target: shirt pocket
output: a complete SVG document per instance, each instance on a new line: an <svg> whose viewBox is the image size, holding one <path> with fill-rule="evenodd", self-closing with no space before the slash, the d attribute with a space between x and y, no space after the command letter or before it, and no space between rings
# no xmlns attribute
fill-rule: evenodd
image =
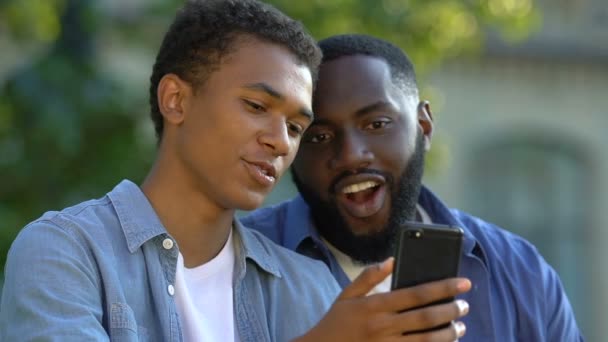
<svg viewBox="0 0 608 342"><path fill-rule="evenodd" d="M115 342L148 341L148 335L146 329L137 325L134 313L130 306L124 303L112 303L110 311L110 337L111 341Z"/></svg>

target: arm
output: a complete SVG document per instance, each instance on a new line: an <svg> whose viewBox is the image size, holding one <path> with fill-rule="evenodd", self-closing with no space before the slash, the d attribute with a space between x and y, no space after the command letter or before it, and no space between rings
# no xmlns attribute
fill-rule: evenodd
<svg viewBox="0 0 608 342"><path fill-rule="evenodd" d="M0 307L0 340L13 341L75 341L94 340L99 341L110 340L102 324L103 308L99 275L92 256L85 243L77 238L69 229L65 229L47 221L33 223L24 229L13 243L9 252L5 269L5 280Z"/></svg>
<svg viewBox="0 0 608 342"><path fill-rule="evenodd" d="M459 321L445 328L421 333L411 333L416 331L428 329L457 319L468 312L468 306L457 301L415 309L423 305L448 297L457 295L468 291L471 285L469 281L464 279L449 279L385 293L365 296L373 287L391 274L394 262L390 259L377 267L369 267L349 286L341 294L323 319L305 335L296 340L297 342L314 341L386 341L390 340L417 341L453 341L464 335L464 325Z"/></svg>
<svg viewBox="0 0 608 342"><path fill-rule="evenodd" d="M571 305L563 288L560 278L552 267L551 268L541 256L541 262L543 283L546 301L545 311L546 323L546 335L547 341L585 341L577 325Z"/></svg>

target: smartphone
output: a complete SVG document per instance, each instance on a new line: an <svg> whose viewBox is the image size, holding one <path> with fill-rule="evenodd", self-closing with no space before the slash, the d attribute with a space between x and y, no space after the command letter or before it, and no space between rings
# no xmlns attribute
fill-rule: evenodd
<svg viewBox="0 0 608 342"><path fill-rule="evenodd" d="M392 278L391 289L396 289L413 286L424 283L458 276L460 255L462 247L463 230L458 227L435 224L425 224L417 222L406 222L401 225L398 235L398 243L395 250L395 263ZM454 299L446 299L446 303Z"/></svg>
<svg viewBox="0 0 608 342"><path fill-rule="evenodd" d="M429 282L458 276L459 263L462 246L463 230L458 227L434 224L426 224L415 222L405 222L400 228L398 235L398 243L394 253L395 260L391 286L392 290L413 286ZM450 322L433 328L411 332L409 333L422 333L448 327ZM450 302L455 298L450 297L424 306L427 306Z"/></svg>

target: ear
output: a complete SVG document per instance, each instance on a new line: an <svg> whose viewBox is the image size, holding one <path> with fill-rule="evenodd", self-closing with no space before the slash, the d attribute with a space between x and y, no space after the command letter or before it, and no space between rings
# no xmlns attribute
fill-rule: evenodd
<svg viewBox="0 0 608 342"><path fill-rule="evenodd" d="M159 109L165 121L165 126L170 125L179 125L183 122L185 113L186 103L191 92L191 88L189 84L183 80L178 76L174 74L165 74L160 81L157 90L157 94Z"/></svg>
<svg viewBox="0 0 608 342"><path fill-rule="evenodd" d="M424 137L425 151L430 150L433 130L433 115L431 110L429 101L424 100L419 103L417 112L418 116L418 122L422 130Z"/></svg>

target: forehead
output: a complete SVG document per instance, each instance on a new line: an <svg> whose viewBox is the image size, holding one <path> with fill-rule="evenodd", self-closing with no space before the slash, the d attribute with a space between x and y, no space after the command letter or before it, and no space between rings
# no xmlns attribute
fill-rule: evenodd
<svg viewBox="0 0 608 342"><path fill-rule="evenodd" d="M242 87L249 84L263 83L278 91L289 100L294 100L310 108L312 92L312 77L310 69L306 65L299 63L294 55L286 48L276 44L267 42L254 38L239 38L234 43L233 51L223 58L218 68L212 73L207 81L206 86L212 87L229 88Z"/></svg>
<svg viewBox="0 0 608 342"><path fill-rule="evenodd" d="M315 114L321 114L348 111L354 111L360 108L379 101L394 102L397 94L397 87L393 85L389 66L382 58L360 55L342 57L322 64L319 73L319 79L314 96Z"/></svg>

